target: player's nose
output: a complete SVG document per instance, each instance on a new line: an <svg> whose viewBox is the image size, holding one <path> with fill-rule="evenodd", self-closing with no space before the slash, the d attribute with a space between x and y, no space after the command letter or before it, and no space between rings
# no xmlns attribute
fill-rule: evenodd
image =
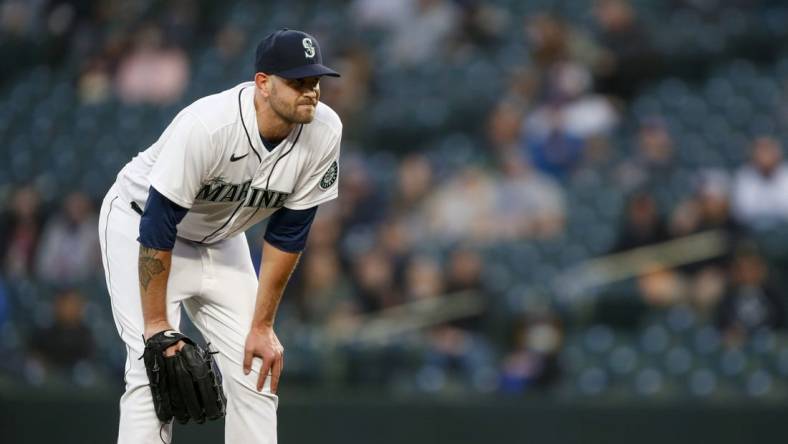
<svg viewBox="0 0 788 444"><path fill-rule="evenodd" d="M316 90L312 90L304 93L303 96L306 100L304 101L307 101L312 104L315 105L317 101L317 92Z"/></svg>

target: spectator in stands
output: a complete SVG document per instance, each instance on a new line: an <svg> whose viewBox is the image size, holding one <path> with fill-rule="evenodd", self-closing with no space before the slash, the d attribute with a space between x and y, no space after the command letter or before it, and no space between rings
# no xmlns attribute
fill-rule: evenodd
<svg viewBox="0 0 788 444"><path fill-rule="evenodd" d="M423 204L429 193L433 188L433 168L428 158L422 154L414 153L405 156L399 162L397 170L397 188L389 205L392 209L392 213L407 217L413 217Z"/></svg>
<svg viewBox="0 0 788 444"><path fill-rule="evenodd" d="M414 7L414 0L406 1L392 2L388 0L354 0L350 10L353 15L354 21L360 25L363 29L370 28L390 31L399 26L403 26L408 20Z"/></svg>
<svg viewBox="0 0 788 444"><path fill-rule="evenodd" d="M34 19L36 15L41 12L42 4L33 3L17 0L12 0L3 3L0 18L0 32L8 38L30 38L35 30L36 21Z"/></svg>
<svg viewBox="0 0 788 444"><path fill-rule="evenodd" d="M365 313L374 312L403 303L403 299L394 279L394 267L389 257L378 249L371 249L353 258L353 279L360 309Z"/></svg>
<svg viewBox="0 0 788 444"><path fill-rule="evenodd" d="M343 225L345 232L353 231L357 227L368 228L379 222L386 214L381 210L382 198L376 188L367 159L361 156L348 153L343 156L341 175L342 179L339 184L341 193L343 197L338 203Z"/></svg>
<svg viewBox="0 0 788 444"><path fill-rule="evenodd" d="M433 328L429 331L423 360L424 365L420 372L422 374L428 372L440 374L440 380L445 383L452 382L476 391L486 384L481 377L486 376L485 372L489 370L492 352L489 344L485 337L447 324ZM442 388L444 387L422 387L428 391Z"/></svg>
<svg viewBox="0 0 788 444"><path fill-rule="evenodd" d="M652 116L641 121L637 134L634 153L620 164L616 173L618 182L625 190L646 189L653 191L669 188L675 175L676 163L674 156L675 152L673 139L665 123L660 117Z"/></svg>
<svg viewBox="0 0 788 444"><path fill-rule="evenodd" d="M175 103L181 97L189 82L189 60L187 54L180 48L166 43L161 29L153 25L149 25L142 28L135 36L135 44L131 52L119 62L118 71L116 75L116 87L118 95L123 102L132 104L145 103L164 105Z"/></svg>
<svg viewBox="0 0 788 444"><path fill-rule="evenodd" d="M417 224L421 222L410 219L405 216L392 217L385 221L378 227L377 238L377 244L381 250L389 259L392 265L395 279L398 282L402 282L404 278L406 268L414 251L415 246L415 239L419 236L413 232L420 228Z"/></svg>
<svg viewBox="0 0 788 444"><path fill-rule="evenodd" d="M314 232L311 232L307 243L309 249L334 248L340 244L340 234L341 224L339 204L333 201L325 205L321 206L321 211L316 214L313 224Z"/></svg>
<svg viewBox="0 0 788 444"><path fill-rule="evenodd" d="M585 139L591 137L609 134L616 126L618 122L618 114L606 97L591 92L592 79L588 70L580 64L574 63L561 63L552 67L548 73L549 81L545 84L549 90L550 100L558 102L562 109L562 125L567 131L575 136Z"/></svg>
<svg viewBox="0 0 788 444"><path fill-rule="evenodd" d="M443 273L440 264L433 258L423 255L418 255L411 258L406 267L405 274L405 293L408 300L412 301L443 297L445 290L445 283Z"/></svg>
<svg viewBox="0 0 788 444"><path fill-rule="evenodd" d="M86 195L80 192L73 192L65 198L61 213L49 220L43 232L37 260L37 275L49 283L59 285L72 285L83 282L94 275L98 271L100 264L98 233L96 229L97 223L97 216L89 199Z"/></svg>
<svg viewBox="0 0 788 444"><path fill-rule="evenodd" d="M533 66L519 66L515 65L509 69L507 84L507 89L503 96L503 100L511 100L516 107L526 109L534 106L537 101L542 90L543 79L540 78L540 74Z"/></svg>
<svg viewBox="0 0 788 444"><path fill-rule="evenodd" d="M736 219L742 223L754 229L763 229L788 222L788 165L783 161L781 144L775 139L770 137L759 137L753 141L751 160L749 164L741 167L737 173L733 188L733 209Z"/></svg>
<svg viewBox="0 0 788 444"><path fill-rule="evenodd" d="M464 0L456 3L461 10L460 29L455 35L458 45L462 47L493 48L505 37L510 17L505 9L497 5L480 0Z"/></svg>
<svg viewBox="0 0 788 444"><path fill-rule="evenodd" d="M679 204L674 211L670 228L672 236L678 237L715 230L721 234L723 243L720 254L685 265L680 268L684 276L688 278L690 287L699 292L690 294L691 301L701 313L708 314L710 309L720 297L734 245L746 234L740 225L731 217L729 197L730 187L728 175L724 170L705 170L697 175L694 186L694 193L687 199Z"/></svg>
<svg viewBox="0 0 788 444"><path fill-rule="evenodd" d="M571 37L570 25L558 16L542 13L531 16L527 16L524 24L531 57L541 71L547 70L555 64L564 62L572 58Z"/></svg>
<svg viewBox="0 0 788 444"><path fill-rule="evenodd" d="M95 57L88 62L80 76L78 82L78 92L81 102L87 104L95 104L102 103L110 98L112 91L112 83L109 62L105 57Z"/></svg>
<svg viewBox="0 0 788 444"><path fill-rule="evenodd" d="M490 216L496 213L496 185L491 176L483 170L475 166L470 166L458 172L445 183L437 187L425 202L425 209L427 220L428 238L435 242L450 243L461 240L484 243L492 242L499 237L500 225Z"/></svg>
<svg viewBox="0 0 788 444"><path fill-rule="evenodd" d="M426 63L437 58L445 58L446 54L452 50L452 39L459 28L461 16L460 12L454 2L447 0L410 0L403 2L409 4L407 19L396 24L388 41L386 62L390 66L411 67Z"/></svg>
<svg viewBox="0 0 788 444"><path fill-rule="evenodd" d="M452 49L451 40L459 29L462 17L461 12L455 2L447 0L405 0L394 2L383 0L355 0L351 9L355 21L361 25L362 29L373 29L385 31L388 37L384 50L386 65L394 67L412 67L428 61L435 57L439 57Z"/></svg>
<svg viewBox="0 0 788 444"><path fill-rule="evenodd" d="M33 332L30 347L32 353L47 369L55 371L70 371L78 362L92 358L95 352L95 345L92 333L86 322L84 315L85 300L77 290L65 290L58 294L54 301L53 311L54 319L51 325L40 327Z"/></svg>
<svg viewBox="0 0 788 444"><path fill-rule="evenodd" d="M157 19L161 24L162 30L171 42L181 47L183 47L190 44L200 37L199 33L205 29L200 29L201 8L210 6L205 3L197 1L185 0L187 1L172 1L164 3Z"/></svg>
<svg viewBox="0 0 788 444"><path fill-rule="evenodd" d="M641 299L649 309L661 309L669 307L687 300L687 280L675 269L660 263L658 258L654 258L652 262L644 266L636 281L637 290Z"/></svg>
<svg viewBox="0 0 788 444"><path fill-rule="evenodd" d="M494 155L498 158L502 158L513 153L519 155L520 150L519 146L523 117L523 106L517 101L504 99L498 103L488 117L486 131L488 145Z"/></svg>
<svg viewBox="0 0 788 444"><path fill-rule="evenodd" d="M358 131L363 131L363 113L369 110L368 97L371 90L373 61L371 56L363 45L356 45L344 51L334 64L342 73L342 77L335 82L327 82L321 86L321 100L330 106L342 117L345 130L352 134Z"/></svg>
<svg viewBox="0 0 788 444"><path fill-rule="evenodd" d="M533 15L527 15L525 21L525 29L530 50L530 54L539 69L544 75L548 75L549 71L554 65L568 62L580 64L593 70L604 54L592 37L586 35L570 23L559 16L554 14L537 13Z"/></svg>
<svg viewBox="0 0 788 444"><path fill-rule="evenodd" d="M732 216L730 208L730 181L728 175L724 170L704 170L697 175L694 186L694 193L687 199L679 204L674 211L671 224L671 235L676 236L683 236L709 230L721 230L733 240L742 234L742 227Z"/></svg>
<svg viewBox="0 0 788 444"><path fill-rule="evenodd" d="M599 43L604 47L606 53L603 57L604 61L596 71L596 79L597 91L604 94L610 94L629 101L642 84L658 74L660 59L653 47L644 25L638 19L636 11L628 0L597 0L593 10L597 25L597 35Z"/></svg>
<svg viewBox="0 0 788 444"><path fill-rule="evenodd" d="M219 57L222 62L229 64L238 59L242 54L248 41L248 38L244 30L233 23L226 23L217 33L214 42L214 46L216 49Z"/></svg>
<svg viewBox="0 0 788 444"><path fill-rule="evenodd" d="M693 194L677 206L673 213L670 226L666 227L661 221L654 198L648 193L637 193L629 202L627 212L630 221L617 242L616 251L627 249L710 230L719 230L724 237L726 244L733 244L741 234L741 230L730 216L728 200L728 182L724 171L703 171L698 176ZM722 254L675 268L670 264L662 264L657 256L637 279L637 288L641 298L648 306L656 308L667 307L680 302L690 302L703 314L718 300L728 259L727 250L723 248Z"/></svg>
<svg viewBox="0 0 788 444"><path fill-rule="evenodd" d="M617 113L606 98L590 93L591 78L587 70L579 64L561 63L553 65L549 72L549 81L544 83L548 93L548 101L527 115L524 124L524 145L532 161L536 167L559 178L568 178L582 162L588 138L607 134L616 126L618 119Z"/></svg>
<svg viewBox="0 0 788 444"><path fill-rule="evenodd" d="M483 260L478 251L466 246L461 246L451 249L447 262L446 271L446 291L449 293L464 291L474 291L478 292L483 290L482 276L483 272Z"/></svg>
<svg viewBox="0 0 788 444"><path fill-rule="evenodd" d="M452 320L450 325L467 331L481 333L483 326L484 319L487 313L487 307L490 302L482 278L484 270L483 260L479 252L469 246L459 246L451 249L448 256L444 271L445 281L445 290L449 298L460 292L472 292L485 303L485 307L481 312Z"/></svg>
<svg viewBox="0 0 788 444"><path fill-rule="evenodd" d="M718 309L720 302L724 295L729 282L728 274L729 270L728 262L724 261L718 266L710 266L704 267L697 271L692 275L689 283L690 287L688 290L690 307L692 307L696 316L704 323L714 323L716 319Z"/></svg>
<svg viewBox="0 0 788 444"><path fill-rule="evenodd" d="M64 52L60 44L62 34L71 23L64 23L62 15L53 14L49 11L51 2L43 1L8 0L0 3L0 67L0 83L5 83L24 69L37 64L50 63L55 59L59 60ZM73 17L73 11L67 11L71 13L66 19Z"/></svg>
<svg viewBox="0 0 788 444"><path fill-rule="evenodd" d="M2 252L3 265L3 272L9 279L30 277L33 273L35 261L42 228L44 224L44 219L40 205L39 195L36 189L31 186L27 185L19 188L13 192L10 201L10 208L6 208L0 222L0 252Z"/></svg>
<svg viewBox="0 0 788 444"><path fill-rule="evenodd" d="M740 341L750 334L762 328L772 329L785 327L786 319L784 300L784 295L778 288L774 286L768 275L768 267L764 260L753 246L746 244L738 247L735 253L731 269L731 283L719 307L717 323L728 341L735 343Z"/></svg>
<svg viewBox="0 0 788 444"><path fill-rule="evenodd" d="M582 159L583 140L567 131L563 124L562 110L559 104L553 103L540 108L538 122L528 122L523 132L523 140L522 144L527 157L534 166L540 170L555 177L560 180L567 179L580 164Z"/></svg>
<svg viewBox="0 0 788 444"><path fill-rule="evenodd" d="M428 235L423 207L433 188L433 170L430 161L422 154L414 153L404 157L398 164L396 188L385 205L388 216L378 225L378 242L393 263L396 280L401 281L403 277L407 263L417 242L427 239Z"/></svg>
<svg viewBox="0 0 788 444"><path fill-rule="evenodd" d="M625 208L623 221L619 230L619 235L612 252L618 252L666 241L669 237L667 227L661 215L657 204L653 196L648 191L638 191L628 198Z"/></svg>
<svg viewBox="0 0 788 444"><path fill-rule="evenodd" d="M505 393L518 394L532 390L548 388L558 382L561 372L558 356L563 342L563 328L559 319L551 315L527 317L518 321L512 334L510 350L503 359L499 383L500 390Z"/></svg>
<svg viewBox="0 0 788 444"><path fill-rule="evenodd" d="M309 254L305 256L300 275L301 279L299 283L295 301L298 307L301 321L314 325L320 325L330 328L343 329L353 324L353 320L358 311L351 284L342 271L338 256L333 249L310 249Z"/></svg>
<svg viewBox="0 0 788 444"><path fill-rule="evenodd" d="M495 212L487 217L497 226L493 238L500 240L513 240L531 238L552 238L562 233L565 226L565 201L563 189L550 177L531 167L522 157L513 153L501 158L501 175L496 181L496 195Z"/></svg>

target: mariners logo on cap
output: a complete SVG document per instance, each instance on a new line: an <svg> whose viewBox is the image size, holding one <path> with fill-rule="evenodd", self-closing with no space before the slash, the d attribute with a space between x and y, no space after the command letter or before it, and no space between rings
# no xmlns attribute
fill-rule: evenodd
<svg viewBox="0 0 788 444"><path fill-rule="evenodd" d="M336 181L338 174L338 166L337 161L334 161L324 175L321 180L319 185L321 189L326 190L332 186Z"/></svg>
<svg viewBox="0 0 788 444"><path fill-rule="evenodd" d="M310 58L310 59L314 57L316 53L315 51L315 47L311 39L312 38L303 38L302 43L302 44L305 49L305 54L306 58Z"/></svg>

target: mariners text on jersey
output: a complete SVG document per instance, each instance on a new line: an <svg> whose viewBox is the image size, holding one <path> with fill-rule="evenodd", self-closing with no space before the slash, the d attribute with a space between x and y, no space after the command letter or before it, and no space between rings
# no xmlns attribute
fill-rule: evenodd
<svg viewBox="0 0 788 444"><path fill-rule="evenodd" d="M217 178L205 183L196 196L194 200L202 200L214 202L238 202L243 201L245 207L264 208L281 208L287 199L289 193L275 191L251 187L252 180L249 180L241 184L233 184L224 182L221 178Z"/></svg>

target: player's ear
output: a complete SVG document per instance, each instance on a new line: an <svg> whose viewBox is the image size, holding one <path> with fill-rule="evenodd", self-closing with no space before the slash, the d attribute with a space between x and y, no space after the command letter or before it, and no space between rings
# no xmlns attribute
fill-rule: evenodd
<svg viewBox="0 0 788 444"><path fill-rule="evenodd" d="M272 77L264 73L259 72L255 74L255 82L256 86L262 95L267 98L270 94L271 87Z"/></svg>

